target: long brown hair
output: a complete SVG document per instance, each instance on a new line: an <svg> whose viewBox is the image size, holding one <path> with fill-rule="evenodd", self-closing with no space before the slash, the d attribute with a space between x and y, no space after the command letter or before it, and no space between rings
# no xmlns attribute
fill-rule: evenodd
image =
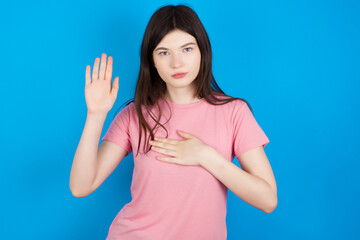
<svg viewBox="0 0 360 240"><path fill-rule="evenodd" d="M193 83L195 87L194 98L203 98L209 103L213 105L222 105L235 100L240 100L246 102L252 113L253 111L250 105L245 99L232 97L225 94L216 83L212 71L212 52L210 42L206 31L197 14L190 7L183 5L168 5L157 9L150 19L145 31L141 45L140 58L140 68L134 98L127 101L126 106L133 102L139 119L139 138L137 155L139 152L142 134L142 130L145 132L146 146L150 138L154 141L154 135L153 130L159 125L168 133L165 127L159 122L162 113L158 101L159 98L164 96L166 92L166 83L162 80L154 66L153 57L153 51L166 34L176 29L181 30L193 36L197 41L201 54L201 60L199 72ZM157 123L152 129L145 119L140 109L145 108L150 117ZM149 108L155 106L160 113L156 120ZM144 143L144 151L149 152L150 148L146 149ZM149 130L149 138L146 137ZM218 99L217 96L223 96Z"/></svg>

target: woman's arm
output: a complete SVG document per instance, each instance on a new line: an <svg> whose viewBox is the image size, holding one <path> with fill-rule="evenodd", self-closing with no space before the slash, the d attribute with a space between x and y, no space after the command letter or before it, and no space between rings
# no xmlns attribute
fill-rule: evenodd
<svg viewBox="0 0 360 240"><path fill-rule="evenodd" d="M277 206L277 188L273 173L269 162L262 146L248 151L242 154L238 158L239 162L243 170L231 162L226 159L213 148L209 148L208 157L201 160L200 165L206 169L220 181L236 195L243 200L253 206L267 213L271 213Z"/></svg>
<svg viewBox="0 0 360 240"><path fill-rule="evenodd" d="M277 206L277 190L274 176L270 164L264 151L263 146L252 149L242 154L238 158L239 162L243 170L225 158L213 148L205 144L195 136L185 132L178 130L179 135L186 139L180 140L164 138L159 138L155 137L155 140L149 142L152 146L152 150L169 156L157 156L156 159L166 162L184 165L200 165L208 171L240 198L251 205L267 213L271 213Z"/></svg>
<svg viewBox="0 0 360 240"><path fill-rule="evenodd" d="M96 176L97 170L97 164L98 146L101 133L106 117L106 115L100 115L88 114L86 120L85 125L80 141L76 150L71 169L69 186L73 196L78 197L82 197L86 196L91 193L91 187L93 183Z"/></svg>

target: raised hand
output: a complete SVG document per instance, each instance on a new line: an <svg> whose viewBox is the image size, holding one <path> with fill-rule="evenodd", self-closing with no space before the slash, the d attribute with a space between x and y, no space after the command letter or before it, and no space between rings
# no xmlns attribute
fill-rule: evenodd
<svg viewBox="0 0 360 240"><path fill-rule="evenodd" d="M113 58L109 55L107 65L106 62L106 55L104 52L101 57L100 74L98 70L99 68L100 58L96 58L94 64L92 76L91 80L90 74L91 66L89 65L86 66L86 72L85 97L88 110L88 114L107 114L111 109L117 97L119 86L119 77L114 78L113 86L111 86L112 80L112 76Z"/></svg>

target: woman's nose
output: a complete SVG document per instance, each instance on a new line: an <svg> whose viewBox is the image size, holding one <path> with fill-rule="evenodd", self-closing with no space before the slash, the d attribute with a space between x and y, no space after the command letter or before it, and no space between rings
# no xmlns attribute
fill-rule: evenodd
<svg viewBox="0 0 360 240"><path fill-rule="evenodd" d="M183 64L183 60L180 54L173 54L171 60L171 67L176 68L181 67Z"/></svg>

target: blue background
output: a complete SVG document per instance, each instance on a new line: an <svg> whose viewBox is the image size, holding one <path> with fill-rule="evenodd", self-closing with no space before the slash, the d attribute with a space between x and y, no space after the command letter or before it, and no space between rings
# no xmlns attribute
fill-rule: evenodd
<svg viewBox="0 0 360 240"><path fill-rule="evenodd" d="M105 239L112 220L124 205L131 200L130 189L133 165L133 153L126 157L110 176L95 192L84 198L75 198L68 187L72 161L84 127L87 111L84 93L86 64L93 66L94 59L104 52L114 58L113 77L120 76L120 87L117 100L108 115L101 137L104 135L120 106L133 96L139 67L139 49L146 25L154 11L165 4L187 3L197 12L209 35L213 50L213 68L215 79L226 94L247 99L253 107L256 119L270 140L265 150L274 172L278 189L278 207L269 215L244 202L229 190L227 222L229 240L244 239L352 239L360 237L359 231L359 167L360 51L360 3L356 1L224 1L67 1L54 2L44 1L0 1L1 97L1 198L0 239Z"/></svg>

